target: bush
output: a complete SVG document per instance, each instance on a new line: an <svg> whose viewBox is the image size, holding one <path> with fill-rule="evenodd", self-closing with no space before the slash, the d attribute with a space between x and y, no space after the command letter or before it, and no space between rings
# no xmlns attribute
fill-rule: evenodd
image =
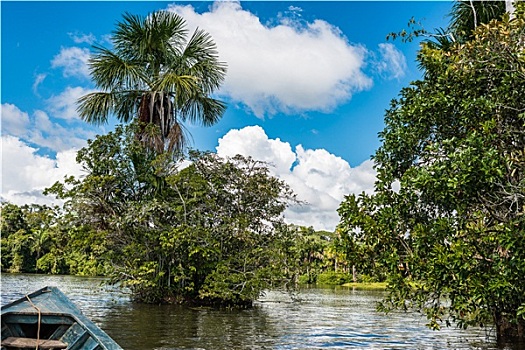
<svg viewBox="0 0 525 350"><path fill-rule="evenodd" d="M330 271L328 272L324 272L318 275L317 278L317 283L323 285L341 285L352 281L352 279L350 275L346 273L334 272L335 271Z"/></svg>
<svg viewBox="0 0 525 350"><path fill-rule="evenodd" d="M364 283L373 283L380 282L382 281L378 278L377 277L365 274L360 274L362 275L358 275L358 281Z"/></svg>

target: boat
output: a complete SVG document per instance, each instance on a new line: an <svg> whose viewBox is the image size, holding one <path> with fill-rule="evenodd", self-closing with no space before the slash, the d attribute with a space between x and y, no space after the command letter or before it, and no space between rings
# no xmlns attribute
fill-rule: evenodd
<svg viewBox="0 0 525 350"><path fill-rule="evenodd" d="M1 350L28 349L55 349L78 350L123 350L114 340L82 313L80 309L63 293L57 287L45 287L1 307Z"/></svg>

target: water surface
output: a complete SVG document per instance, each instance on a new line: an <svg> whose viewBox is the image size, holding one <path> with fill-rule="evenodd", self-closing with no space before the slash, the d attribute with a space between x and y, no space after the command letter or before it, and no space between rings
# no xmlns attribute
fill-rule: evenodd
<svg viewBox="0 0 525 350"><path fill-rule="evenodd" d="M447 328L440 331L431 331L425 327L426 319L417 313L392 313L387 315L375 311L375 304L384 295L379 291L359 291L346 288L312 288L300 290L300 302L293 302L286 294L270 292L258 301L255 308L248 310L218 310L207 308L195 308L167 305L144 305L131 303L127 294L117 288L103 285L103 279L62 276L1 274L1 305L47 285L58 287L76 303L83 312L125 349L156 350L197 349L350 349L478 349L483 350L498 349L493 335L482 329L473 328L466 330ZM517 346L507 348L517 350Z"/></svg>

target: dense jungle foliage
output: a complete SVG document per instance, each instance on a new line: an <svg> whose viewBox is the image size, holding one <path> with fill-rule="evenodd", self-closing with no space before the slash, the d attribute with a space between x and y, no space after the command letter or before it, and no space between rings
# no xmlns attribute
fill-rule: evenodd
<svg viewBox="0 0 525 350"><path fill-rule="evenodd" d="M424 78L403 89L386 114L386 127L380 134L383 143L374 156L378 173L374 195L348 196L340 207L341 222L338 229L347 241L346 245L355 256L365 256L379 265L389 278L389 296L382 306L383 310L414 308L426 314L431 328L454 324L461 326L494 324L499 340L525 340L525 40L525 4L518 1L514 19L510 19L508 13L486 23L480 22L473 31L452 32L456 40L423 43L417 59L424 70Z"/></svg>
<svg viewBox="0 0 525 350"><path fill-rule="evenodd" d="M192 152L190 158L184 162L176 161L171 153L158 154L136 138L135 125L128 125L90 141L88 146L78 152L77 159L86 172L82 179L70 178L47 189L47 193L55 195L65 201L63 208L32 205L19 207L5 202L2 207L2 271L88 275L104 275L131 289L135 300L146 302L162 301L222 305L250 305L265 289L278 288L293 290L298 282L315 282L324 271L348 272L348 264L334 234L284 224L281 215L287 205L296 199L286 184L270 175L266 164L239 156L227 160L210 153ZM335 283L347 280L332 274L324 277L324 282Z"/></svg>

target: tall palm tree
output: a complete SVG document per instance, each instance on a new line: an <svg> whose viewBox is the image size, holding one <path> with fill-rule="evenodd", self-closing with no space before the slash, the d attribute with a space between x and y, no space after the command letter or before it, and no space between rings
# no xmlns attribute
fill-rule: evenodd
<svg viewBox="0 0 525 350"><path fill-rule="evenodd" d="M112 37L113 48L109 49L99 46L93 47L96 51L89 63L92 79L101 91L88 94L78 100L77 111L82 119L92 124L105 124L112 114L121 122L138 121L140 126L137 136L155 150L180 151L186 146L187 138L182 122L198 122L205 126L213 125L221 118L227 106L211 96L219 88L225 77L226 67L225 63L219 61L216 45L209 34L197 28L188 40L185 20L177 14L165 11L158 11L144 17L125 13L122 22L118 22Z"/></svg>

